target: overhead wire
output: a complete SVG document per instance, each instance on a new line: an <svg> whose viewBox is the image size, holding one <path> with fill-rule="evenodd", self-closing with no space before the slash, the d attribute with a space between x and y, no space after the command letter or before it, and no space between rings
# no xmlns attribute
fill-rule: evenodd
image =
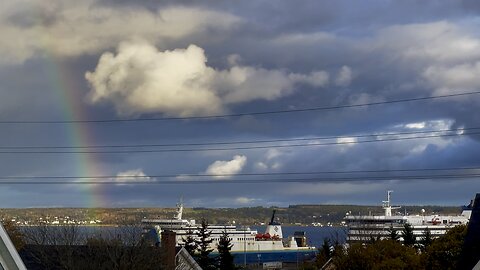
<svg viewBox="0 0 480 270"><path fill-rule="evenodd" d="M272 143L279 142L309 141L352 138L383 137L388 136L411 135L432 133L451 132L457 132L455 133L479 130L480 127L471 127L469 128L447 129L414 131L405 132L375 133L369 134L347 135L331 136L313 137L297 138L281 139L259 140L230 141L210 142L194 142L182 143L160 144L140 144L94 145L69 146L35 145L7 146L0 146L0 149L10 150L35 149L79 149L102 148L133 148L156 147L170 147L193 146L227 145L244 144Z"/></svg>
<svg viewBox="0 0 480 270"><path fill-rule="evenodd" d="M472 92L468 92L451 94L434 96L423 97L402 99L386 101L357 104L351 104L332 106L316 107L296 109L276 110L239 113L216 115L199 116L177 117L163 117L141 118L106 119L73 120L1 120L0 124L58 124L81 123L104 123L127 122L161 121L174 120L189 120L212 119L260 115L268 115L277 114L294 113L314 111L333 110L337 109L356 108L361 107L410 102L456 97L480 94L480 91L474 91Z"/></svg>
<svg viewBox="0 0 480 270"><path fill-rule="evenodd" d="M27 184L40 185L114 185L173 185L196 184L255 184L278 183L314 183L341 182L389 181L424 180L471 179L475 179L480 177L480 173L473 173L471 174L423 175L397 176L371 176L355 177L323 178L316 177L314 178L298 178L276 179L224 179L192 180L179 179L158 181L152 180L120 181L116 180L110 181L73 181L69 182L53 181L0 181L0 184L17 185Z"/></svg>
<svg viewBox="0 0 480 270"><path fill-rule="evenodd" d="M317 142L306 143L288 144L267 145L251 146L228 147L220 148L200 148L194 149L190 148L186 149L142 149L120 150L94 150L50 151L42 151L38 150L30 151L0 151L0 154L119 154L142 153L154 153L177 152L192 152L215 151L244 150L246 150L276 148L304 147L321 146L356 144L377 142L396 141L410 140L432 138L447 137L471 135L478 135L480 132L471 132L467 133L459 133L449 134L431 135L397 138L389 138L354 141Z"/></svg>
<svg viewBox="0 0 480 270"><path fill-rule="evenodd" d="M334 174L353 174L376 173L395 173L418 172L454 171L459 171L480 170L480 166L475 167L456 167L434 168L399 169L369 170L359 170L337 171L321 171L299 172L279 172L257 173L247 173L225 174L188 173L166 174L136 175L107 175L85 176L6 176L0 176L0 180L17 179L134 179L148 178L152 179L167 178L176 178L181 177L181 178L204 177L218 177L222 178L252 176L276 176L309 175Z"/></svg>

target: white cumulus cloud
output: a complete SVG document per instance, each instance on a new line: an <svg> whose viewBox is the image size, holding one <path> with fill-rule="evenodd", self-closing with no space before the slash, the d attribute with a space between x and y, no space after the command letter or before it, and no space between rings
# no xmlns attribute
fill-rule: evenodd
<svg viewBox="0 0 480 270"><path fill-rule="evenodd" d="M243 155L235 155L232 160L226 161L218 160L211 164L206 170L206 174L217 175L218 178L227 178L230 176L226 176L224 175L235 174L240 173L242 169L243 169L247 162L247 157Z"/></svg>
<svg viewBox="0 0 480 270"><path fill-rule="evenodd" d="M255 202L259 201L259 199L244 197L239 197L235 198L235 200L236 205L237 204L241 204L243 205L247 204L251 204Z"/></svg>
<svg viewBox="0 0 480 270"><path fill-rule="evenodd" d="M438 120L430 120L418 122L407 123L405 124L395 125L394 128L403 129L422 129L437 130L441 130L450 129L455 122L454 120L448 119L440 119Z"/></svg>
<svg viewBox="0 0 480 270"><path fill-rule="evenodd" d="M271 148L266 151L259 161L258 161L254 164L254 168L255 168L260 171L266 171L273 170L273 171L281 169L286 154L274 148Z"/></svg>
<svg viewBox="0 0 480 270"><path fill-rule="evenodd" d="M159 112L167 115L176 116L210 115L226 111L229 104L245 102L256 100L274 100L292 94L297 84L306 84L316 87L321 87L327 85L329 80L327 71L314 71L307 74L289 73L284 70L272 70L247 66L234 65L225 70L217 70L207 65L207 58L203 49L195 45L191 45L184 49L161 51L146 41L123 42L119 47L117 54L107 52L102 55L95 70L86 74L86 78L90 84L91 88L88 99L93 103L105 102L113 104L120 115L134 115Z"/></svg>
<svg viewBox="0 0 480 270"><path fill-rule="evenodd" d="M125 182L144 181L149 181L153 179L144 173L142 169L132 169L134 170L129 170L117 173L115 180L116 181L120 183Z"/></svg>
<svg viewBox="0 0 480 270"><path fill-rule="evenodd" d="M192 45L185 49L160 52L152 45L142 42L135 43L124 43L119 47L118 54L106 53L102 55L95 71L86 73L86 77L92 87L89 98L91 102L96 103L102 101L108 101L113 103L119 114L128 115L150 112L165 112L170 115L176 115L185 116L197 114L209 114L222 111L222 104L220 98L210 89L210 81L215 72L212 68L206 66L206 58L202 49L196 46Z"/></svg>
<svg viewBox="0 0 480 270"><path fill-rule="evenodd" d="M426 124L425 122L417 122L415 123L409 123L405 125L406 128L411 129L421 129L425 128Z"/></svg>
<svg viewBox="0 0 480 270"><path fill-rule="evenodd" d="M350 67L346 66L342 66L335 79L335 84L338 86L344 86L342 87L348 86L350 85L352 78L352 71Z"/></svg>

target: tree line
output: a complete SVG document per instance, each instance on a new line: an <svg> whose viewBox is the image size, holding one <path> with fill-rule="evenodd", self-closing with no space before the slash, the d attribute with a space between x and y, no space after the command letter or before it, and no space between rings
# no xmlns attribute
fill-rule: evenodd
<svg viewBox="0 0 480 270"><path fill-rule="evenodd" d="M6 221L3 225L17 250L18 250L28 269L51 269L55 270L72 269L113 269L117 270L130 269L165 269L164 260L165 252L139 233L140 228L136 226L122 226L113 231L95 235L86 235L77 225L59 226L45 226L25 227L20 230L14 223ZM184 240L184 247L194 258L201 267L206 270L212 270L216 269L229 270L237 269L234 263L233 256L230 252L232 246L230 238L226 231L221 235L217 248L219 252L217 256L212 256L213 249L210 248L212 242L211 233L208 229L208 223L204 218L195 238L192 231Z"/></svg>
<svg viewBox="0 0 480 270"><path fill-rule="evenodd" d="M7 222L3 225L22 257L32 269L163 269L163 254L162 250L144 239L139 233L138 227L122 227L112 234L84 237L77 226L52 227L42 226L20 230L12 222ZM396 230L391 227L386 238L371 237L369 243L355 243L346 248L337 240L325 239L314 262L303 263L302 269L324 269L325 264L329 262L338 270L361 269L411 269L416 270L451 269L464 269L462 263L462 255L467 228L464 224L453 228L441 237L434 239L428 229L418 241L413 232L412 226L406 223L402 230ZM230 251L232 247L231 239L225 230L217 243L218 255L213 256L211 246L212 240L207 221L203 219L200 228L195 232L191 232L183 239L184 247L195 259L204 270L222 269L229 270L238 268L234 263L233 256Z"/></svg>
<svg viewBox="0 0 480 270"><path fill-rule="evenodd" d="M4 222L3 225L25 264L28 269L76 270L85 269L114 269L118 270L137 269L164 269L161 249L151 245L138 234L139 228L132 226L119 227L115 231L94 235L87 234L77 225L60 226L40 226L19 228L11 222Z"/></svg>

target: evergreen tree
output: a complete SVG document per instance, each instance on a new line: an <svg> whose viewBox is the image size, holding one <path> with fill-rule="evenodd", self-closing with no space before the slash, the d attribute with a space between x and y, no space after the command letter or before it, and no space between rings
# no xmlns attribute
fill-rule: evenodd
<svg viewBox="0 0 480 270"><path fill-rule="evenodd" d="M373 244L381 240L381 236L380 235L376 235L372 234L367 242L369 244Z"/></svg>
<svg viewBox="0 0 480 270"><path fill-rule="evenodd" d="M198 245L193 236L193 232L190 228L187 232L187 236L182 238L184 242L184 247L187 252L193 257L194 257L197 249L198 249Z"/></svg>
<svg viewBox="0 0 480 270"><path fill-rule="evenodd" d="M315 263L318 269L321 269L327 261L331 258L333 254L332 250L331 243L330 239L326 238L324 238L322 245L319 249L319 251L316 257Z"/></svg>
<svg viewBox="0 0 480 270"><path fill-rule="evenodd" d="M333 257L333 262L336 270L369 269L401 269L418 270L425 269L420 255L418 255L415 248L403 245L399 242L387 239L376 242L372 244L353 243L347 250ZM444 268L433 268L436 269L446 269Z"/></svg>
<svg viewBox="0 0 480 270"><path fill-rule="evenodd" d="M424 252L427 248L427 247L431 245L433 241L432 236L429 229L427 228L425 228L423 235L423 236L420 241L421 248Z"/></svg>
<svg viewBox="0 0 480 270"><path fill-rule="evenodd" d="M461 254L464 246L464 242L467 231L467 226L463 225L459 225L451 229L444 235L434 240L430 246L429 246L424 254L426 258L425 269L472 269L470 268L461 267L462 262L463 263Z"/></svg>
<svg viewBox="0 0 480 270"><path fill-rule="evenodd" d="M413 232L413 228L412 227L409 223L405 223L404 226L403 231L402 229L403 244L407 246L414 246L416 242L416 238Z"/></svg>
<svg viewBox="0 0 480 270"><path fill-rule="evenodd" d="M217 248L219 253L218 264L219 269L226 270L232 270L236 269L234 262L234 258L230 251L233 245L230 239L228 234L225 230L220 238Z"/></svg>
<svg viewBox="0 0 480 270"><path fill-rule="evenodd" d="M321 254L328 260L332 255L331 244L329 239L328 238L324 238L320 251L320 255Z"/></svg>
<svg viewBox="0 0 480 270"><path fill-rule="evenodd" d="M205 270L216 269L214 263L214 259L209 256L213 249L210 248L210 244L214 241L210 238L211 232L212 231L208 231L208 222L204 219L202 219L201 227L197 233L198 239L196 240L198 247L197 261L201 268Z"/></svg>
<svg viewBox="0 0 480 270"><path fill-rule="evenodd" d="M394 241L398 241L400 236L399 235L397 231L393 226L392 224L388 230L389 239Z"/></svg>

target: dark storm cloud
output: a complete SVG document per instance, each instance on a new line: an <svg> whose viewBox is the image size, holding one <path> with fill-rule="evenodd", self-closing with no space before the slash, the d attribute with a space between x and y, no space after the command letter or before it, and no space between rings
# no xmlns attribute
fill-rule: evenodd
<svg viewBox="0 0 480 270"><path fill-rule="evenodd" d="M23 28L29 28L39 26L50 26L60 19L56 13L61 10L61 6L57 4L43 5L39 5L35 4L31 5L23 3L24 4L20 3L16 8L12 10L6 20L13 24L17 25Z"/></svg>
<svg viewBox="0 0 480 270"><path fill-rule="evenodd" d="M103 0L99 3L108 6L146 6L155 9L173 5L194 6L230 12L249 19L251 23L257 23L258 27L278 33L295 32L310 32L325 29L333 31L348 31L348 29L369 29L381 27L388 25L421 22L453 18L464 17L466 11L473 9L478 6L475 1L457 1L453 0L441 1L421 1L417 0L397 1L391 1L371 0L359 2L346 0L334 1L303 1L299 3L288 1L259 1L251 2L245 1L238 3L211 1L204 1L200 2L187 0L181 1L162 1L158 2L146 1L123 1ZM252 32L259 29L251 29Z"/></svg>

